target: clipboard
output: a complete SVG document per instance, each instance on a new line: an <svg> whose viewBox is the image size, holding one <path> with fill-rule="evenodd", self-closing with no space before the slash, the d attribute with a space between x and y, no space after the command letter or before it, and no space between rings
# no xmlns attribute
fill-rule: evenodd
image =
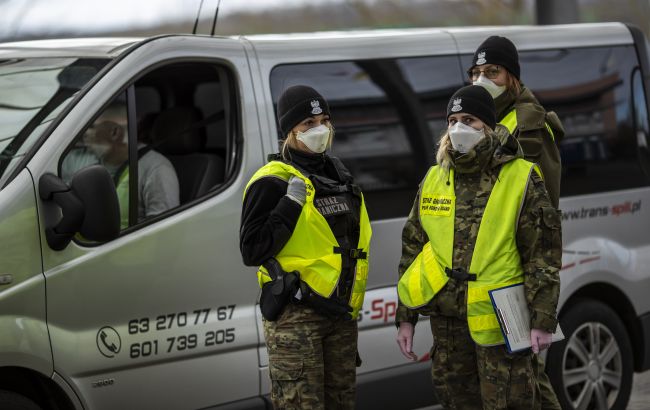
<svg viewBox="0 0 650 410"><path fill-rule="evenodd" d="M511 353L527 349L531 347L530 333L530 314L525 296L523 284L516 284L488 291L489 296L496 315L506 344L507 350ZM565 339L559 324L558 325L556 331L552 336L551 343Z"/></svg>

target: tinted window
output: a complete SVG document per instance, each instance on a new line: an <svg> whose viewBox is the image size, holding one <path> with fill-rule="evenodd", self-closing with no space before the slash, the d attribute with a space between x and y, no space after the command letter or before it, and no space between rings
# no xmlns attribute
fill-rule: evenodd
<svg viewBox="0 0 650 410"><path fill-rule="evenodd" d="M639 154L640 162L645 172L647 177L650 177L650 151L649 147L650 141L650 122L648 116L648 106L646 100L645 90L642 79L641 69L637 68L634 73L633 78L634 122L636 128L637 142L639 150Z"/></svg>
<svg viewBox="0 0 650 410"><path fill-rule="evenodd" d="M30 59L14 59L0 60L0 187L5 183L15 168L23 159L45 131L73 99L77 92L83 88L101 69L110 60L100 59L51 58L32 58Z"/></svg>
<svg viewBox="0 0 650 410"><path fill-rule="evenodd" d="M288 65L276 67L271 73L271 86L274 103L285 88L302 83L314 87L326 98L329 104L336 133L332 149L332 155L339 157L349 169L357 182L363 189L369 214L372 219L407 216L417 190L417 185L435 158L435 145L445 125L445 112L448 99L462 83L458 60L454 57L425 57L412 59L355 61Z"/></svg>
<svg viewBox="0 0 650 410"><path fill-rule="evenodd" d="M225 108L238 106L229 100L234 97L229 74L219 66L203 63L178 63L159 68L143 76L109 104L74 142L61 162L61 177L68 182L76 170L92 164L103 164L113 177L118 194L123 229L139 224L206 195L224 183L235 158L234 113Z"/></svg>
<svg viewBox="0 0 650 410"><path fill-rule="evenodd" d="M562 163L561 196L568 196L632 188L646 185L647 181L638 160L638 143L634 125L632 98L632 74L638 60L633 46L622 46L538 51L525 51L520 53L521 75L522 82L530 88L547 110L557 112L567 133L560 144ZM471 56L464 56L464 67L469 67Z"/></svg>

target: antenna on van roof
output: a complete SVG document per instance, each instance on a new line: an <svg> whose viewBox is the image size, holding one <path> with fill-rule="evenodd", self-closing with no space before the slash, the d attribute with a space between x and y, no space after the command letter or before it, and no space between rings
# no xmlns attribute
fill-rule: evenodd
<svg viewBox="0 0 650 410"><path fill-rule="evenodd" d="M211 31L211 36L214 36L217 20L220 6L221 0L218 0L217 6L216 8Z"/></svg>
<svg viewBox="0 0 650 410"><path fill-rule="evenodd" d="M203 4L204 0L201 0L200 3L198 10L193 28L192 34L196 34L197 27L198 25L199 19Z"/></svg>

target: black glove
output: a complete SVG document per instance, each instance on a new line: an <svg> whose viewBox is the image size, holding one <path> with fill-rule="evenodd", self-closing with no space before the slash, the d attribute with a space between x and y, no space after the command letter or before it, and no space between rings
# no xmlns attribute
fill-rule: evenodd
<svg viewBox="0 0 650 410"><path fill-rule="evenodd" d="M296 294L295 299L299 299L300 303L304 303L314 309L318 313L331 319L352 320L352 309L348 304L336 299L324 298L316 293L304 282L300 281L300 292Z"/></svg>

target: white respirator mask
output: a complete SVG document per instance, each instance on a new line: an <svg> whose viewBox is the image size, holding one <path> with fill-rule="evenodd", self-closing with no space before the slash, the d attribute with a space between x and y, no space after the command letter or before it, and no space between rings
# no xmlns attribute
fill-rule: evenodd
<svg viewBox="0 0 650 410"><path fill-rule="evenodd" d="M453 148L460 153L466 153L478 143L485 135L483 129L477 130L470 126L464 124L460 122L456 122L453 126L448 129L448 134L450 138Z"/></svg>
<svg viewBox="0 0 650 410"><path fill-rule="evenodd" d="M477 80L473 82L473 85L481 86L489 92L493 99L495 99L502 94L505 90L507 86L497 86L494 82L487 78L482 74L481 74Z"/></svg>
<svg viewBox="0 0 650 410"><path fill-rule="evenodd" d="M317 153L321 153L325 151L327 147L330 138L331 132L330 128L325 125L321 125L310 129L304 132L297 132L296 138L300 141L304 143L312 152Z"/></svg>

